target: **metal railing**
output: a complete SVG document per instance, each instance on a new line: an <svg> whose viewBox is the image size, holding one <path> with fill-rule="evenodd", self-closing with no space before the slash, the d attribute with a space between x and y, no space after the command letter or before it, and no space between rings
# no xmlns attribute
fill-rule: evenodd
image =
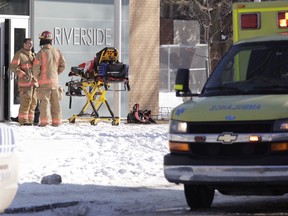
<svg viewBox="0 0 288 216"><path fill-rule="evenodd" d="M190 83L191 91L194 93L201 91L202 88L208 77L208 72L209 70L207 65L208 55L207 45L200 44L195 46L173 45L161 45L160 48L160 79L159 77L160 83L160 92L169 92L174 90L174 85L175 81L176 73L179 68L188 68L190 72Z"/></svg>

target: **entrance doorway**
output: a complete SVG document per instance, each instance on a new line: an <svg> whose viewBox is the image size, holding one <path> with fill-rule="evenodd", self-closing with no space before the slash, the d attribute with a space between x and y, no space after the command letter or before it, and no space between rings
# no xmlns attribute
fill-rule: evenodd
<svg viewBox="0 0 288 216"><path fill-rule="evenodd" d="M10 120L11 115L15 117L18 115L19 103L19 96L17 82L17 76L11 73L9 69L9 65L16 51L22 48L23 40L28 37L29 29L29 17L24 17L20 17L0 18L0 121Z"/></svg>

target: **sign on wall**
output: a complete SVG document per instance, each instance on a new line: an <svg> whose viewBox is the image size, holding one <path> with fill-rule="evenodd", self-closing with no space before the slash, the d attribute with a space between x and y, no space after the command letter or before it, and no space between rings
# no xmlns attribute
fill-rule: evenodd
<svg viewBox="0 0 288 216"><path fill-rule="evenodd" d="M32 20L35 49L36 52L40 50L39 41L38 37L43 31L47 30L52 32L54 36L53 45L61 50L66 60L67 67L64 73L60 75L59 80L61 86L66 90L65 84L72 79L68 75L70 68L93 59L98 51L108 46L114 46L114 0L81 0L77 1L61 0L36 0L32 2L33 13ZM128 18L129 0L122 0L122 32L122 41L121 60L128 64L128 33L129 35ZM86 99L83 97L73 99L73 105L71 109L68 109L69 105L69 98L65 96L62 102L63 118L68 118L72 115L78 113L84 105ZM128 93L124 91L121 94L121 115L125 116L129 110L128 105ZM113 108L113 91L107 93L107 99Z"/></svg>

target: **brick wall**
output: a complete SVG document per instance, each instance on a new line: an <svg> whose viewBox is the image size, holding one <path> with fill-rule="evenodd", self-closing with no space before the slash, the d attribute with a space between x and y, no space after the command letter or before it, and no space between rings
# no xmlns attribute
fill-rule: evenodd
<svg viewBox="0 0 288 216"><path fill-rule="evenodd" d="M130 25L129 40L129 75L131 90L129 93L129 109L131 110L135 103L140 103L140 109L148 109L152 111L152 115L158 115L159 109L159 47L160 41L159 37L160 33L160 0L130 0L130 8L129 21Z"/></svg>

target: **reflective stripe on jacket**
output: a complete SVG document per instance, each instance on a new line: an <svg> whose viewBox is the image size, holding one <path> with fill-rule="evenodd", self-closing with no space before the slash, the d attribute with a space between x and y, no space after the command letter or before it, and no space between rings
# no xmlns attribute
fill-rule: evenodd
<svg viewBox="0 0 288 216"><path fill-rule="evenodd" d="M33 74L32 69L33 65L34 55L31 51L28 51L23 48L20 49L20 50L16 52L10 64L10 70L18 76L18 86L21 87L29 87L34 85Z"/></svg>
<svg viewBox="0 0 288 216"><path fill-rule="evenodd" d="M34 76L38 82L39 86L40 87L54 89L58 87L58 75L64 71L65 67L65 60L60 50L53 47L49 44L45 44L37 54L33 64L33 70Z"/></svg>

